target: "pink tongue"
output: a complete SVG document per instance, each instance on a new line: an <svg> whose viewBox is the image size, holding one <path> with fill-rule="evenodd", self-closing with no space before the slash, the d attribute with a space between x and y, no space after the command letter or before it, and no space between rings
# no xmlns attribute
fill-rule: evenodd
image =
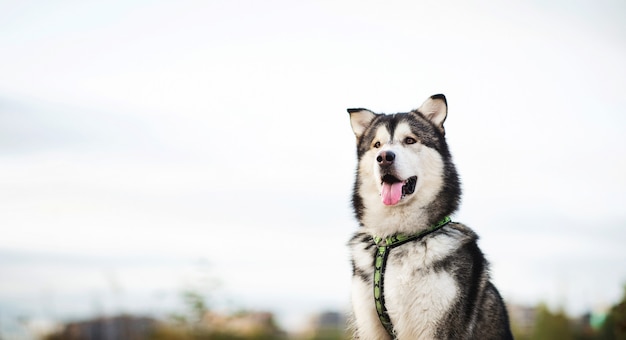
<svg viewBox="0 0 626 340"><path fill-rule="evenodd" d="M393 205L397 204L400 200L402 196L402 190L403 182L397 182L392 184L388 183L383 183L381 192L382 202L386 205Z"/></svg>

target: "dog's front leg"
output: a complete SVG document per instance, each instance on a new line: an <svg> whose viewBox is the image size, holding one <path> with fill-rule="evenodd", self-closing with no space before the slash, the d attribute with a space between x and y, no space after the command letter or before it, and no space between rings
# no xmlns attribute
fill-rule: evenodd
<svg viewBox="0 0 626 340"><path fill-rule="evenodd" d="M375 308L373 293L373 288L371 283L364 282L362 278L355 276L352 283L352 297L353 321L354 339L365 340L390 340L391 338L381 323Z"/></svg>

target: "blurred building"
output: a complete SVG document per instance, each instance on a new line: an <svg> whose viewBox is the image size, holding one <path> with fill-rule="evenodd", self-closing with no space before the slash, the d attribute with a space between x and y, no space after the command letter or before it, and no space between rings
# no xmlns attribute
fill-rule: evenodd
<svg viewBox="0 0 626 340"><path fill-rule="evenodd" d="M308 325L301 335L302 338L307 339L321 339L325 340L336 339L348 339L347 334L347 317L344 313L333 311L327 311L316 315L311 318Z"/></svg>
<svg viewBox="0 0 626 340"><path fill-rule="evenodd" d="M282 338L285 334L276 324L273 313L267 312L241 312L230 315L226 315L212 312L207 312L202 321L203 326L209 330L221 333L225 333L243 337L266 336L273 336L277 338Z"/></svg>
<svg viewBox="0 0 626 340"><path fill-rule="evenodd" d="M147 317L140 317L125 315L111 317L102 317L89 320L69 323L63 325L59 331L48 336L46 339L51 340L61 339L66 340L135 340L146 339L154 330L157 325L157 320Z"/></svg>
<svg viewBox="0 0 626 340"><path fill-rule="evenodd" d="M531 334L534 327L537 315L537 307L532 307L513 304L507 304L508 313L511 325L514 330L521 334Z"/></svg>

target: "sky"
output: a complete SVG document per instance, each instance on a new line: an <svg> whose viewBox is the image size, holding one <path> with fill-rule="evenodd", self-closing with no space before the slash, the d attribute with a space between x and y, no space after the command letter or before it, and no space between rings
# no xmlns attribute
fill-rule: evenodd
<svg viewBox="0 0 626 340"><path fill-rule="evenodd" d="M444 93L448 98L447 139L462 180L463 202L453 219L471 226L481 236L480 245L492 265L492 278L508 303L532 305L543 302L574 314L606 308L620 299L626 280L626 133L626 20L626 5L620 1L489 2L373 1L167 1L46 2L0 1L0 323L6 329L15 319L64 320L121 312L164 313L180 309L180 293L188 288L207 294L210 305L219 310L273 310L285 328L297 329L317 310L349 310L350 268L346 242L357 227L349 203L357 155L346 108L361 107L387 114L415 109L431 94Z"/></svg>

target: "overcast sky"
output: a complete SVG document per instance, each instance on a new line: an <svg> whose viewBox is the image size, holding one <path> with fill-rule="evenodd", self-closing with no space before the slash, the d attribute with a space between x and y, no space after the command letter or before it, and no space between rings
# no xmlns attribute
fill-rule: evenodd
<svg viewBox="0 0 626 340"><path fill-rule="evenodd" d="M284 326L295 328L317 309L348 309L350 272L346 241L356 228L349 202L355 163L354 139L345 108L357 106L390 113L415 109L431 94L445 93L449 101L446 135L464 185L463 203L454 219L467 224L481 234L481 246L490 260L495 282L509 303L533 304L543 301L574 313L604 308L620 299L626 279L626 62L626 5L620 1L506 2L346 1L72 2L1 1L0 12L0 321L20 314L40 318L64 318L123 311L150 312L175 309L180 290L192 287L212 294L215 307L276 310ZM211 290L213 278L221 283Z"/></svg>

